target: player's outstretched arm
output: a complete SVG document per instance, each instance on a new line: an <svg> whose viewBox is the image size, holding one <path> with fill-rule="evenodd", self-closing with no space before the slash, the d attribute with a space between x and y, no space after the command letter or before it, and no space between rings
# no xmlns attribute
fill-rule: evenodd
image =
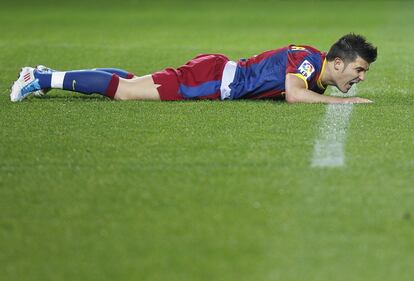
<svg viewBox="0 0 414 281"><path fill-rule="evenodd" d="M287 74L285 83L286 95L286 101L289 103L351 103L372 103L372 100L356 97L351 97L347 98L327 96L321 95L312 91L307 89L304 81L298 77L292 74Z"/></svg>

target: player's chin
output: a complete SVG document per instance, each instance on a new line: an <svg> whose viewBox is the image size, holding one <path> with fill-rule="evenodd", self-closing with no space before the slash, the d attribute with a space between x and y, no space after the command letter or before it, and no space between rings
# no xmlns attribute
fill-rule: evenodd
<svg viewBox="0 0 414 281"><path fill-rule="evenodd" d="M337 85L337 88L340 92L345 93L349 93L347 92L351 89L345 86L342 87L338 86Z"/></svg>

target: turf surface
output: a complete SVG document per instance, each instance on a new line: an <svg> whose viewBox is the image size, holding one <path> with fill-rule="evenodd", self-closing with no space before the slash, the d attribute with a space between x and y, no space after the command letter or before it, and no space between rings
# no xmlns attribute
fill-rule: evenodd
<svg viewBox="0 0 414 281"><path fill-rule="evenodd" d="M0 12L0 121L0 280L331 280L412 280L414 253L414 188L413 88L411 55L414 50L413 24L414 4L410 2L349 1L345 2L311 1L304 3L278 1L226 1L166 1L117 4L111 1L56 3L51 1L35 5L31 2L3 3ZM351 31L364 34L379 47L379 60L371 66L367 79L358 89L360 95L375 100L373 105L354 105L346 142L346 166L341 168L310 168L313 146L326 105L289 105L278 102L114 102L98 96L83 96L54 90L44 98L31 98L15 105L10 102L8 88L21 66L43 64L58 69L78 69L98 67L117 67L144 74L169 66L178 66L200 53L224 53L234 60L291 43L306 44L325 50L340 36Z"/></svg>

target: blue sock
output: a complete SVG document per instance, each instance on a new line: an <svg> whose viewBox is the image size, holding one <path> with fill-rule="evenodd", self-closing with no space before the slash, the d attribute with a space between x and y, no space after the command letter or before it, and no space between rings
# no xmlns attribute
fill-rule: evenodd
<svg viewBox="0 0 414 281"><path fill-rule="evenodd" d="M67 90L87 94L96 93L113 98L117 89L119 82L119 76L116 74L112 74L103 71L89 70L82 71L73 71L61 72L57 71L51 72L34 71L34 75L39 81L40 87L43 89L54 88Z"/></svg>
<svg viewBox="0 0 414 281"><path fill-rule="evenodd" d="M121 69L113 68L97 68L89 70L92 71L101 71L106 72L112 74L116 74L120 77L126 79L131 79L136 76L132 73ZM49 85L51 82L51 75L42 75L40 85ZM51 74L52 72L56 72L56 70L49 69L46 71L41 71L40 74ZM39 71L35 71L38 73L39 75ZM81 71L86 71L84 70L78 70Z"/></svg>
<svg viewBox="0 0 414 281"><path fill-rule="evenodd" d="M34 74L35 78L39 79L39 84L42 89L46 89L51 88L51 82L52 72L40 72L36 70L35 69Z"/></svg>
<svg viewBox="0 0 414 281"><path fill-rule="evenodd" d="M130 79L134 77L135 75L132 73L121 69L113 68L97 68L92 70L102 71L114 74L116 74L120 77L126 79Z"/></svg>

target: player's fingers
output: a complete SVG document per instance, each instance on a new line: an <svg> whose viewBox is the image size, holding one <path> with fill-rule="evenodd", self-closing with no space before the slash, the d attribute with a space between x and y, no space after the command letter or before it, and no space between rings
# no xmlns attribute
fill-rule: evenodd
<svg viewBox="0 0 414 281"><path fill-rule="evenodd" d="M363 104L364 103L373 103L373 101L369 100L370 99L360 98Z"/></svg>
<svg viewBox="0 0 414 281"><path fill-rule="evenodd" d="M368 99L356 97L354 99L353 97L350 101L350 103L372 103L374 102Z"/></svg>

